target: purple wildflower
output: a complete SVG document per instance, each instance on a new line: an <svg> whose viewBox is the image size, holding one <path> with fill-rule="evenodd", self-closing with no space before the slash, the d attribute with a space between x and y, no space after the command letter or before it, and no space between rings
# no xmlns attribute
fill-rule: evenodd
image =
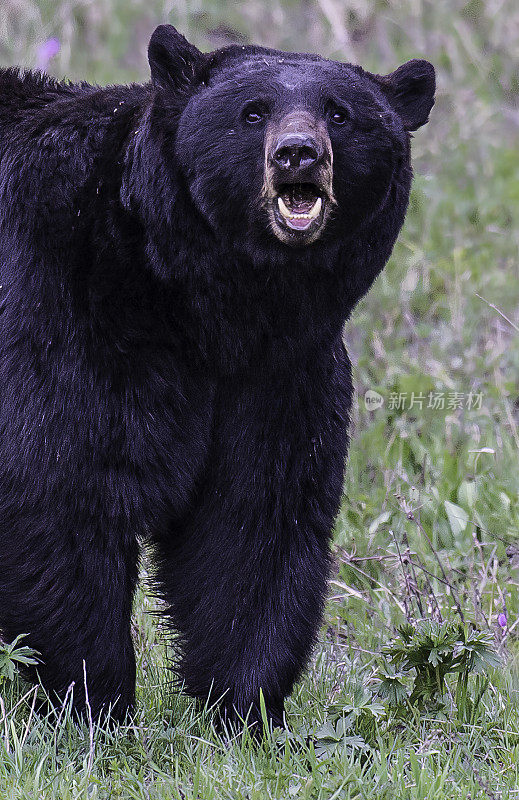
<svg viewBox="0 0 519 800"><path fill-rule="evenodd" d="M59 39L55 37L52 37L43 42L38 49L37 54L36 65L40 70L44 70L48 67L49 63L58 53L61 47Z"/></svg>
<svg viewBox="0 0 519 800"><path fill-rule="evenodd" d="M504 629L507 625L507 616L505 612L501 612L498 616L497 620L500 627Z"/></svg>

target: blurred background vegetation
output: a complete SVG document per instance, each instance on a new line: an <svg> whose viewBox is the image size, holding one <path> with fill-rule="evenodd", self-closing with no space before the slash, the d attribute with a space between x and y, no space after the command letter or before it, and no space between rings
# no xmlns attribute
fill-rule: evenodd
<svg viewBox="0 0 519 800"><path fill-rule="evenodd" d="M178 716L182 707L184 734L167 731L167 741L179 735L177 756L166 748L157 753L150 733L145 756L133 753L130 774L156 775L184 758L176 784L166 783L165 796L197 797L189 774L203 762L209 779L200 797L364 797L362 786L368 785L371 798L516 797L518 781L519 503L519 3L515 0L252 0L225 3L206 0L0 0L0 64L43 67L56 76L106 83L148 80L146 51L150 33L159 22L171 22L201 49L211 50L233 42L253 42L281 49L318 52L333 59L356 62L375 72L389 72L408 58L425 57L437 67L438 98L428 125L414 135L413 152L416 176L407 221L388 267L346 325L345 338L354 361L357 398L344 501L336 532L336 565L322 640L310 676L304 680L289 705L289 723L318 731L326 745L307 785L304 744L302 762L287 759L276 778L267 752L264 763L227 754L220 761L198 742L202 736L218 742L184 699L158 696L164 650L148 611L154 604L145 592L139 593L135 625L142 720L163 741L161 721L169 708ZM448 728L458 700L443 698L432 718L417 706L403 727L378 728L381 712L373 702L381 649L402 622L428 618L460 621L461 615L487 634L503 660L469 725ZM127 797L164 796L142 792L123 770L108 782L134 787ZM355 736L373 749L370 763L344 757L355 750ZM363 397L367 389L377 390L385 402L379 409L367 410ZM445 408L427 408L429 392L445 393ZM85 780L78 757L68 754L75 781ZM447 743L463 742L460 766ZM425 403L408 408L412 393L425 396ZM96 781L108 781L101 754ZM350 727L328 729L347 713ZM372 719L371 734L351 720ZM405 394L404 408L394 408L390 398ZM470 392L482 398L475 408L466 407ZM448 408L452 394L464 395L459 407ZM404 748L405 756L388 755L398 744Z"/></svg>

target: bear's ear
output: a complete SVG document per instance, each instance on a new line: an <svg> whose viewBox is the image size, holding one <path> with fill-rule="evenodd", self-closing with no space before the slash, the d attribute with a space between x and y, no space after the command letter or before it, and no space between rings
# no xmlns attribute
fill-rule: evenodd
<svg viewBox="0 0 519 800"><path fill-rule="evenodd" d="M151 37L148 49L148 56L151 72L152 81L159 89L174 88L178 89L189 84L194 79L196 66L202 59L202 54L196 47L192 45L172 25L158 25Z"/></svg>
<svg viewBox="0 0 519 800"><path fill-rule="evenodd" d="M412 132L428 122L429 113L434 103L435 83L435 71L432 65L424 60L412 60L402 65L388 76L375 76L377 82L388 98L392 106L402 119L405 129Z"/></svg>

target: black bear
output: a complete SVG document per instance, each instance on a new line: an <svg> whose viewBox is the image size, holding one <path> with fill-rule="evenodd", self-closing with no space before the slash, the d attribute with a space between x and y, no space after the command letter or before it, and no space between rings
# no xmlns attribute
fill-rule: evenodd
<svg viewBox="0 0 519 800"><path fill-rule="evenodd" d="M306 663L319 628L329 572L331 534L341 495L352 391L350 364L341 339L345 320L386 263L404 219L411 184L410 133L426 122L434 100L434 70L427 62L415 59L385 77L317 56L236 45L203 55L170 26L159 26L149 42L150 84L101 88L8 69L0 71L0 628L7 641L24 632L41 655L38 675L52 697L63 697L72 683L76 711L85 710L84 668L92 712L123 719L134 702L135 668L130 621L141 546L149 547L166 620L178 637L178 678L194 698L219 700L223 718L261 724L261 690L271 723L283 723L283 702Z"/></svg>

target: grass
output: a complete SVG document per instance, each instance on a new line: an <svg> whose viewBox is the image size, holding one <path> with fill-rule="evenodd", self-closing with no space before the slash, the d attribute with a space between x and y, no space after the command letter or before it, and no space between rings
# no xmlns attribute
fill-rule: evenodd
<svg viewBox="0 0 519 800"><path fill-rule="evenodd" d="M384 72L410 57L425 55L438 67L438 98L429 125L414 137L416 178L407 221L390 263L346 327L345 338L354 360L358 396L343 505L336 528L336 566L320 644L309 671L287 704L289 733L272 732L258 748L247 739L222 738L213 727L210 712L198 713L189 699L169 688L164 667L168 653L150 612L154 603L142 589L136 601L134 633L138 659L138 709L132 724L115 732L74 725L66 708L45 719L33 710L34 691L16 677L0 685L0 797L8 799L129 798L209 800L213 798L369 798L373 800L445 800L453 798L508 800L519 797L519 248L519 155L517 149L519 70L516 54L519 10L514 0L401 0L349 0L215 3L108 0L65 2L7 0L0 11L0 58L5 63L35 64L38 44L48 36L59 36L63 50L49 68L57 74L105 82L146 78L145 46L153 26L164 17L177 24L199 45L208 49L241 37L280 47L315 50ZM479 663L468 645L478 634L491 656ZM370 388L385 402L369 411L363 397ZM444 408L428 408L430 392L444 398ZM408 642L396 632L405 623L414 626ZM439 685L430 666L437 659L442 676ZM0 654L1 675L9 674ZM404 409L394 399L405 394Z"/></svg>

